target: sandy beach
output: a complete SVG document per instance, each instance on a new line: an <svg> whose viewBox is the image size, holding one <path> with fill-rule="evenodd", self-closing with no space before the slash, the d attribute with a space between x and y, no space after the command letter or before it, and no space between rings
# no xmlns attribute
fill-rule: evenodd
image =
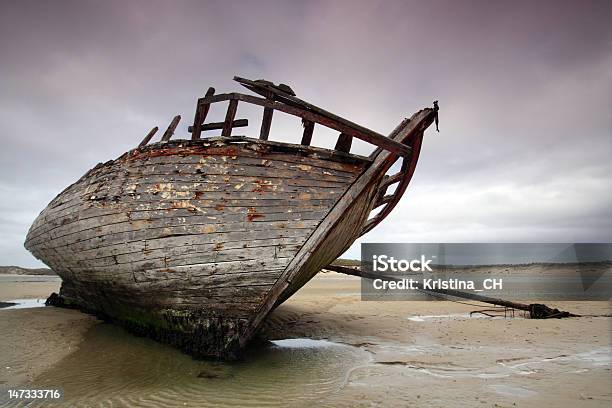
<svg viewBox="0 0 612 408"><path fill-rule="evenodd" d="M0 373L0 385L12 386L31 383L36 377L76 349L83 338L84 333L96 322L95 318L74 310L42 307L25 309L1 310L0 321L0 358L2 362ZM58 278L44 282L36 281L32 282L36 277L13 275L1 275L0 301L7 301L15 299L45 299L50 293L59 291L60 282Z"/></svg>
<svg viewBox="0 0 612 408"><path fill-rule="evenodd" d="M610 407L612 378L610 358L611 328L609 302L558 302L551 305L576 313L593 316L559 320L531 320L520 318L503 318L469 317L468 313L479 308L445 301L365 302L359 299L360 280L332 273L321 274L273 313L263 327L260 337L272 340L323 339L346 348L361 356L352 363L347 363L337 386L313 396L304 405L315 403L325 406L455 406L512 407L516 406L593 407ZM92 317L70 309L40 308L0 310L0 354L2 361L0 383L5 386L36 385L87 358L92 329L105 325ZM4 278L0 290L0 302L20 298L44 298L59 288L59 280L44 282L29 282L23 277ZM229 379L222 385L228 389L241 382L239 370L249 371L247 366L231 367L237 379ZM173 359L190 359L173 350L168 352ZM148 347L167 349L147 340L140 340ZM300 362L294 362L292 375L299 376ZM209 404L192 401L180 405L205 406ZM332 366L339 363L330 359L326 364Z"/></svg>
<svg viewBox="0 0 612 408"><path fill-rule="evenodd" d="M480 308L445 301L401 302L362 302L357 294L360 288L359 279L350 279L332 273L322 274L272 315L265 329L270 337L311 337L324 338L364 348L371 353L372 363L352 371L350 383L329 401L334 405L342 405L351 400L362 406L552 406L558 407L593 406L610 406L612 378L610 359L610 317L585 317L562 320L550 320L469 318L469 312ZM556 302L553 306L579 314L605 315L610 313L610 304L606 302ZM356 295L343 295L341 290L345 290Z"/></svg>

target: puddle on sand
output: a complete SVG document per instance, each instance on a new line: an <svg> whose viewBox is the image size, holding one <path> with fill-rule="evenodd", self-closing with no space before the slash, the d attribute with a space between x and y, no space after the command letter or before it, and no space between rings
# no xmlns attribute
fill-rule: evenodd
<svg viewBox="0 0 612 408"><path fill-rule="evenodd" d="M358 348L325 340L299 339L277 340L266 346L251 349L245 361L229 363L196 360L174 349L145 338L132 336L120 328L107 324L99 324L90 330L78 350L38 377L32 384L39 388L63 387L65 398L58 406L90 407L95 406L181 407L190 406L271 406L304 405L320 401L343 387L351 370L369 361L369 354Z"/></svg>
<svg viewBox="0 0 612 408"><path fill-rule="evenodd" d="M407 317L408 320L416 322L424 322L456 320L481 319L511 319L520 318L517 313L516 317L506 316L493 316L493 317L475 313L471 317L469 313L465 313L463 314L457 314L435 315L416 315Z"/></svg>
<svg viewBox="0 0 612 408"><path fill-rule="evenodd" d="M347 345L336 343L330 341L324 340L318 340L306 338L292 338L294 339L275 340L271 341L276 347L285 348L295 349L304 348L316 348L339 347L348 347Z"/></svg>
<svg viewBox="0 0 612 408"><path fill-rule="evenodd" d="M16 299L12 300L9 300L5 302L11 304L8 306L0 308L0 310L21 309L30 308L45 307L45 303L46 299Z"/></svg>
<svg viewBox="0 0 612 408"><path fill-rule="evenodd" d="M446 379L476 378L483 379L499 379L517 376L543 375L547 373L582 373L603 367L608 367L612 366L611 347L601 347L585 352L555 355L552 350L543 350L503 349L496 346L457 346L436 344L420 345L400 345L396 343L380 343L378 347L384 357L379 359L376 364L400 367L408 371L437 378ZM519 353L525 351L525 356L505 359L494 358L505 352ZM484 364L471 366L469 362L483 360ZM481 358L486 355L491 356L490 362ZM548 353L549 357L541 357Z"/></svg>
<svg viewBox="0 0 612 408"><path fill-rule="evenodd" d="M518 397L522 398L527 397L532 397L538 394L537 392L521 387L510 386L501 384L494 384L487 386L495 392L500 395L512 397Z"/></svg>
<svg viewBox="0 0 612 408"><path fill-rule="evenodd" d="M446 315L416 315L407 317L408 320L416 322L436 321L443 320L457 320L469 318L469 315L465 314L448 314Z"/></svg>

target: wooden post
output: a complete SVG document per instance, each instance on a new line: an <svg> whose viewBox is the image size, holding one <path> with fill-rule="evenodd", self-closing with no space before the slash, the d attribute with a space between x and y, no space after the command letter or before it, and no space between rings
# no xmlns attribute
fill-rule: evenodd
<svg viewBox="0 0 612 408"><path fill-rule="evenodd" d="M210 86L206 93L204 98L198 99L192 130L192 140L196 140L200 139L201 131L202 131L201 126L205 120L211 104L201 104L202 99L210 97L214 95L215 89Z"/></svg>
<svg viewBox="0 0 612 408"><path fill-rule="evenodd" d="M264 109L261 127L260 132L260 140L268 140L274 109L270 107L265 107ZM273 94L269 92L266 96L267 99L273 102L274 100Z"/></svg>
<svg viewBox="0 0 612 408"><path fill-rule="evenodd" d="M301 143L301 145L308 146L310 145L312 138L314 128L315 124L313 121L311 121L303 119L302 122L304 129L302 138Z"/></svg>
<svg viewBox="0 0 612 408"><path fill-rule="evenodd" d="M222 132L222 137L227 137L231 136L232 126L236 114L238 101L237 99L230 100L223 127Z"/></svg>
<svg viewBox="0 0 612 408"><path fill-rule="evenodd" d="M335 150L342 152L348 153L350 150L352 142L352 136L348 135L344 133L341 133L337 141L335 148Z"/></svg>
<svg viewBox="0 0 612 408"><path fill-rule="evenodd" d="M172 120L169 126L165 132L161 140L162 142L166 142L170 140L170 139L173 135L178 124L181 118L181 116L177 114Z"/></svg>
<svg viewBox="0 0 612 408"><path fill-rule="evenodd" d="M152 138L156 133L158 131L158 127L157 126L153 128L152 128L142 141L138 146L138 148L142 147L147 145Z"/></svg>

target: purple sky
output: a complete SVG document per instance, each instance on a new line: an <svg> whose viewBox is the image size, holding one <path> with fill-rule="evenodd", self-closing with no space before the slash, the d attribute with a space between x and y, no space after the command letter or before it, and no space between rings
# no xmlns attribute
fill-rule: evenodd
<svg viewBox="0 0 612 408"><path fill-rule="evenodd" d="M114 158L135 146L154 124L164 129L175 114L184 115L177 136L186 137L186 127L192 119L196 99L211 85L220 93L240 89L231 80L234 75L290 83L298 96L386 135L401 119L440 99L441 133L427 132L418 169L401 203L384 223L363 238L369 242L612 242L612 3L608 1L503 2L499 1L345 1L212 2L162 1L0 1L0 167L0 264L40 265L22 246L29 224L56 194L98 162ZM278 117L273 124L271 140L299 141L300 123ZM332 147L336 133L323 131L314 138L314 145ZM256 136L260 113L241 112L254 124L243 134ZM357 144L352 152L366 153L365 145ZM347 254L355 258L360 252L357 244Z"/></svg>

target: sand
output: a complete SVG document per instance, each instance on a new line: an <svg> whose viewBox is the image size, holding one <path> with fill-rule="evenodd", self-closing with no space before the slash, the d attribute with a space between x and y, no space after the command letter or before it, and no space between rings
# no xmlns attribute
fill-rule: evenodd
<svg viewBox="0 0 612 408"><path fill-rule="evenodd" d="M321 274L273 313L264 325L261 335L270 339L302 338L325 339L361 349L369 354L369 361L350 370L342 388L322 398L319 405L332 406L396 406L483 407L502 406L608 407L612 405L612 376L610 358L611 326L609 302L548 302L551 306L581 314L601 315L560 320L548 320L469 318L465 314L478 308L446 301L378 302L362 302L359 295L360 280L331 273ZM1 383L10 385L28 383L76 350L88 329L96 324L96 319L75 311L52 308L37 308L20 310L0 310L0 355L2 359ZM44 297L58 288L58 283L15 283L10 285L1 284L0 301L26 297Z"/></svg>
<svg viewBox="0 0 612 408"><path fill-rule="evenodd" d="M360 281L331 274L321 274L276 311L265 324L265 334L271 338L303 337L322 338L363 348L371 353L371 363L353 370L345 387L324 403L334 406L488 406L539 406L570 407L583 406L612 406L612 377L610 355L612 318L606 317L586 317L558 320L468 318L465 314L480 308L445 301L365 302L359 298ZM579 314L610 315L610 302L546 302L552 306ZM442 316L420 318L415 316Z"/></svg>
<svg viewBox="0 0 612 408"><path fill-rule="evenodd" d="M0 385L15 386L32 382L35 377L51 367L75 350L89 328L97 322L94 317L72 310L49 307L28 309L0 310ZM61 280L51 278L47 279L30 276L2 275L0 281L0 301L7 301L15 299L46 298L53 292L58 292ZM30 281L41 279L46 281Z"/></svg>

